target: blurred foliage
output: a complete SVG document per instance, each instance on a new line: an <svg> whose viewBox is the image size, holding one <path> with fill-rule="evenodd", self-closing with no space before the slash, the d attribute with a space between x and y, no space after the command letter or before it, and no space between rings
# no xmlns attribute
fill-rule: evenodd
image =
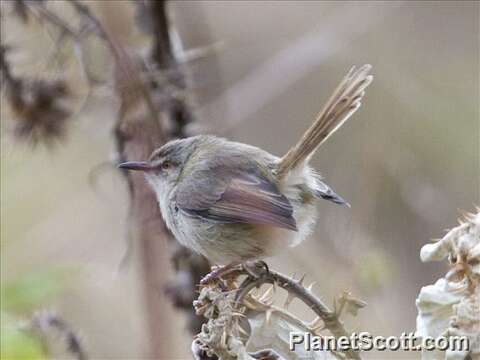
<svg viewBox="0 0 480 360"><path fill-rule="evenodd" d="M72 270L63 268L55 268L26 274L17 279L8 282L2 283L2 290L1 294L2 310L15 313L28 313L37 308L48 303L65 288L72 275Z"/></svg>
<svg viewBox="0 0 480 360"><path fill-rule="evenodd" d="M41 307L51 303L55 297L59 295L71 281L74 273L73 269L65 268L55 268L41 271L28 273L14 280L6 282L2 280L1 289L1 359L42 359L47 358L44 347L39 339L25 329L22 329L22 319L26 318Z"/></svg>
<svg viewBox="0 0 480 360"><path fill-rule="evenodd" d="M38 360L47 358L44 349L40 340L32 336L27 332L19 328L18 321L10 316L6 313L2 312L1 315L2 319L1 324L1 348L0 359L33 359Z"/></svg>

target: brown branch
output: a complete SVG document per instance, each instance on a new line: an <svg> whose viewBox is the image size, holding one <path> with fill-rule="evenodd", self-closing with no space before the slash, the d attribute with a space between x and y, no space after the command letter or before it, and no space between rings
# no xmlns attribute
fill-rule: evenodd
<svg viewBox="0 0 480 360"><path fill-rule="evenodd" d="M147 2L150 9L149 13L155 26L152 35L152 62L166 74L173 67L176 75L164 83L141 81L143 67L122 54L117 61L116 86L121 102L115 134L118 152L121 160L133 160L146 159L155 148L161 145L171 138L185 136L185 124L194 116L185 100L171 95L172 88L177 89L185 84L182 73L178 71L168 33L169 26L166 11L166 2ZM146 306L152 350L151 357L162 358L162 338L165 331L165 309L160 305L163 289L174 304L187 314L189 321L189 328L192 333L197 333L200 329L203 319L195 315L192 305L199 281L210 269L208 262L203 258L193 254L173 240L163 223L154 194L148 187L142 176L132 173L125 175L128 183L131 197L132 235L140 245ZM165 243L168 239L173 247L171 257L175 272L175 278L166 285L164 255ZM152 103L139 101L138 92L148 95ZM168 124L174 130L168 134L163 131L163 124ZM152 117L152 107L157 117ZM115 43L118 50L122 48Z"/></svg>
<svg viewBox="0 0 480 360"><path fill-rule="evenodd" d="M193 118L193 112L186 99L170 95L173 89L186 89L185 75L177 63L170 40L169 30L171 26L168 20L167 1L149 1L145 3L150 7L153 27L152 38L152 59L157 66L168 74L172 68L174 76L169 78L166 86L157 88L155 92L162 92L167 98L167 105L163 106L163 112L172 129L169 137L186 137L185 127ZM201 317L196 316L192 306L192 302L196 296L197 285L202 277L210 271L210 266L206 259L181 246L178 242L174 241L174 247L171 258L176 274L175 279L170 282L166 289L174 304L189 314L189 328L192 333L197 333L201 327L202 321Z"/></svg>

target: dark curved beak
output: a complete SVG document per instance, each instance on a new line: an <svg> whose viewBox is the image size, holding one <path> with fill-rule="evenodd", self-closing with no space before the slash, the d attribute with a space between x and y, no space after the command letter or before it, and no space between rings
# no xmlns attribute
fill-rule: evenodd
<svg viewBox="0 0 480 360"><path fill-rule="evenodd" d="M152 165L148 162L142 161L131 161L129 162L125 162L118 165L118 168L122 169L138 171L149 171L153 169Z"/></svg>

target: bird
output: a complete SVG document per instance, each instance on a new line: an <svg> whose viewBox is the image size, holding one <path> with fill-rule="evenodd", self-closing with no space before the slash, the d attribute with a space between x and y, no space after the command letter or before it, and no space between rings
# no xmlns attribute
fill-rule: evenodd
<svg viewBox="0 0 480 360"><path fill-rule="evenodd" d="M222 265L209 277L203 279L202 283L207 282L234 266L263 260L299 244L311 234L317 219L316 199L325 199L337 204L351 206L325 183L321 175L310 166L310 160L319 147L360 108L366 89L372 81L371 66L367 64L357 68L353 66L337 87L312 124L305 132L298 142L280 158L258 147L225 139L214 135L200 135L172 140L155 150L146 161L127 161L118 165L121 169L142 171L148 183L155 193L161 214L168 229L182 245L204 256L213 264Z"/></svg>

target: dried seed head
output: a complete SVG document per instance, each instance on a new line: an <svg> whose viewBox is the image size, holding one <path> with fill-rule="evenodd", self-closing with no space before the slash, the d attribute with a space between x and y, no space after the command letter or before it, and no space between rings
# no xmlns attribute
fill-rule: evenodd
<svg viewBox="0 0 480 360"><path fill-rule="evenodd" d="M62 80L32 80L16 79L7 89L7 94L10 106L15 118L14 133L20 139L28 141L33 145L43 142L48 145L55 141L63 138L65 134L67 122L71 114L64 101L70 97L70 92L66 83Z"/></svg>
<svg viewBox="0 0 480 360"><path fill-rule="evenodd" d="M417 298L416 303L418 309L417 322L417 335L422 336L431 336L435 337L445 334L449 336L466 336L469 341L469 353L454 351L448 352L444 358L475 358L480 355L480 339L478 335L480 331L480 293L479 289L480 277L480 211L476 214L464 214L463 218L459 221L460 225L452 229L441 239L435 243L424 245L421 250L421 261L435 261L447 259L450 265L448 273L433 284L422 288ZM432 358L443 358L441 354L433 353Z"/></svg>

